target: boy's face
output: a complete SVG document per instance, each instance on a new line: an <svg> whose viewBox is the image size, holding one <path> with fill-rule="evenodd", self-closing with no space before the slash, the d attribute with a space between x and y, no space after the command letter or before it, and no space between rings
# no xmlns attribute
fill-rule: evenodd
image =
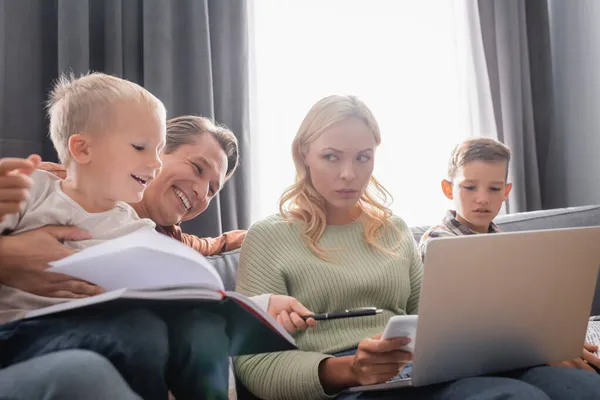
<svg viewBox="0 0 600 400"><path fill-rule="evenodd" d="M506 162L496 162L472 161L457 169L456 175L452 182L445 179L442 183L442 188L445 195L454 202L458 220L476 232L487 233L491 222L498 215L503 203L507 199L513 184L506 184Z"/></svg>
<svg viewBox="0 0 600 400"><path fill-rule="evenodd" d="M158 112L135 104L119 104L112 113L113 121L106 121L106 127L100 131L85 135L87 154L82 158L86 179L90 179L94 184L96 195L102 198L97 200L123 201L130 203L135 203L140 201L147 186L159 173L161 167L160 154L165 143L166 135L166 121Z"/></svg>

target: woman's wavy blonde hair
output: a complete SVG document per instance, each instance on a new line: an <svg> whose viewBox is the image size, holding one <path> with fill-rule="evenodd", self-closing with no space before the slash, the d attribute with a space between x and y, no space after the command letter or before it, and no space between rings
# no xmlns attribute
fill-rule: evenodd
<svg viewBox="0 0 600 400"><path fill-rule="evenodd" d="M310 145L324 132L336 124L350 118L355 118L365 123L374 136L377 147L381 142L380 129L370 109L360 100L354 96L333 95L322 99L313 106L303 120L292 144L292 153L296 171L296 182L285 191L281 197L279 209L282 216L288 221L297 220L303 222L303 238L312 252L322 259L330 261L327 252L335 249L321 249L318 244L327 226L325 207L325 199L317 192L312 183L304 161ZM399 244L392 248L383 247L379 242L384 230L390 227L399 237L399 231L391 222L392 211L388 208L393 196L371 175L370 181L357 206L363 216L364 238L371 247L386 253L392 254Z"/></svg>

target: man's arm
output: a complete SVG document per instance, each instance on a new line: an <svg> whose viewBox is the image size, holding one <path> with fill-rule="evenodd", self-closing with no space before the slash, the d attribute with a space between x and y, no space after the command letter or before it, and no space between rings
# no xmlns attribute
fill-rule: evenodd
<svg viewBox="0 0 600 400"><path fill-rule="evenodd" d="M41 162L38 166L37 168L53 174L54 175L64 180L67 176L67 172L65 168L65 167L60 164L58 164L50 162Z"/></svg>
<svg viewBox="0 0 600 400"><path fill-rule="evenodd" d="M205 256L210 256L217 255L240 248L246 236L247 231L243 230L235 230L233 231L227 232L215 238L200 238L194 235L181 232L181 242L193 248Z"/></svg>

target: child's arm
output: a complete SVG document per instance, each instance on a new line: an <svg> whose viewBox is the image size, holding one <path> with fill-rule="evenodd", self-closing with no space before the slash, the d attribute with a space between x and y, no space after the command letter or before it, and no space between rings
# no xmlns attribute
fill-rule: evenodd
<svg viewBox="0 0 600 400"><path fill-rule="evenodd" d="M38 155L31 155L27 159L19 158L4 158L0 159L0 234L7 229L14 229L18 222L20 214L29 197L30 190L33 183L30 176L40 163L41 159Z"/></svg>
<svg viewBox="0 0 600 400"><path fill-rule="evenodd" d="M423 236L420 241L418 245L418 250L420 254L422 261L424 261L425 257L427 244L430 239L441 237L447 237L456 236L456 234L452 233L442 226L436 226L429 229Z"/></svg>

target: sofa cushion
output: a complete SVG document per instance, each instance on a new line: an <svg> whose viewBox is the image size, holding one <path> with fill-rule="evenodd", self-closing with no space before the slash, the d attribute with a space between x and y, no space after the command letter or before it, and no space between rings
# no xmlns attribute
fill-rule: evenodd
<svg viewBox="0 0 600 400"><path fill-rule="evenodd" d="M225 290L230 291L235 291L237 269L239 262L239 254L240 250L236 249L216 256L207 256L206 258L215 268L223 280Z"/></svg>
<svg viewBox="0 0 600 400"><path fill-rule="evenodd" d="M516 231L550 229L600 225L600 205L575 207L528 212L498 216L495 221L503 231ZM227 290L234 290L237 270L239 261L239 249L216 256L205 257L214 266L221 277ZM415 226L410 228L417 244L429 226ZM594 316L600 314L600 275L592 312Z"/></svg>
<svg viewBox="0 0 600 400"><path fill-rule="evenodd" d="M585 206L546 210L520 213L501 216L496 219L496 223L505 231L517 231L568 228L600 225L600 205L595 205L591 206Z"/></svg>
<svg viewBox="0 0 600 400"><path fill-rule="evenodd" d="M600 225L600 205L593 205L589 206L583 206L546 210L525 212L498 216L494 221L504 232L532 230L553 229L577 227L592 226L596 226ZM418 243L423 235L431 227L426 225L411 227L411 230L416 241Z"/></svg>

